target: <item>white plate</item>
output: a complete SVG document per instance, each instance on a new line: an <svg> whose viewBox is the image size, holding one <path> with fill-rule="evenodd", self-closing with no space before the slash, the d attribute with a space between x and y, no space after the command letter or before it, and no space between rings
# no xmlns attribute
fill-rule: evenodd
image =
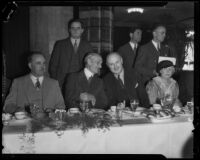
<svg viewBox="0 0 200 160"><path fill-rule="evenodd" d="M150 120L153 122L165 122L173 120L171 119L173 118L169 115L170 116L160 117L150 117Z"/></svg>
<svg viewBox="0 0 200 160"><path fill-rule="evenodd" d="M95 113L102 113L106 111L102 109L94 109L94 108L90 110L90 112Z"/></svg>
<svg viewBox="0 0 200 160"><path fill-rule="evenodd" d="M19 119L12 119L10 122L9 120L9 125L25 125L32 119L28 117L27 118L18 120Z"/></svg>

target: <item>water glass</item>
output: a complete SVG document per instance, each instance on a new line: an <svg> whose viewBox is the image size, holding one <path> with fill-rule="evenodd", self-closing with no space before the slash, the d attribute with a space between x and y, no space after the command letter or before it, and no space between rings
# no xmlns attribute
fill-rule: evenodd
<svg viewBox="0 0 200 160"><path fill-rule="evenodd" d="M193 102L187 102L187 106L190 113L194 112L193 111L193 106L194 108Z"/></svg>
<svg viewBox="0 0 200 160"><path fill-rule="evenodd" d="M130 107L133 112L135 112L137 108L139 105L139 100L137 99L131 99L130 102Z"/></svg>

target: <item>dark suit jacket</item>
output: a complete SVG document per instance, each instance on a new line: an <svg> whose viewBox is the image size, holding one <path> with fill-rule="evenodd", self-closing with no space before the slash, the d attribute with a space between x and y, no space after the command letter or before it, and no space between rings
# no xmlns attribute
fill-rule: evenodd
<svg viewBox="0 0 200 160"><path fill-rule="evenodd" d="M138 53L135 64L135 68L137 71L142 77L144 83L145 83L151 79L153 76L154 78L153 71L154 70L156 70L156 68L158 61L158 57L161 56L170 56L167 48L161 44L161 49L160 54L157 50L153 44L152 41L151 41L146 44L140 47L138 51Z"/></svg>
<svg viewBox="0 0 200 160"><path fill-rule="evenodd" d="M73 46L71 42L70 38L66 38L68 39L60 40L56 41L51 56L49 64L49 69L50 77L55 79L59 81L60 86L62 87L65 79L66 74L70 73L69 72L70 67L70 63L72 56L72 54L76 54L74 52ZM83 65L83 59L86 53L91 52L92 52L92 47L87 41L81 40L79 45L78 47L77 54L79 54L79 60L80 70L82 69Z"/></svg>
<svg viewBox="0 0 200 160"><path fill-rule="evenodd" d="M80 71L82 72L74 73L70 74L67 80L65 88L65 102L67 106L69 108L73 106L73 102L79 100L79 97L81 93L86 92L91 94L95 96L96 100L95 108L99 108L104 109L107 107L107 100L104 89L103 81L96 75L94 75L90 83L88 81L85 75L84 71Z"/></svg>
<svg viewBox="0 0 200 160"><path fill-rule="evenodd" d="M4 108L5 109L7 105L11 104L15 104L16 106L25 107L25 105L30 104L31 102L32 92L30 91L30 87L34 86L29 74L15 79L14 80L11 87L10 92L7 97L5 101ZM42 107L55 109L58 108L65 108L64 100L59 86L58 81L55 80L45 76L41 87L43 95L43 105Z"/></svg>
<svg viewBox="0 0 200 160"><path fill-rule="evenodd" d="M119 102L123 101L124 100L128 101L133 98L138 98L137 92L135 87L138 82L136 72L132 69L126 70L128 69L124 69L124 87L126 95L122 95L121 88L121 87L118 81L115 77L113 73L110 72L105 75L103 79L104 79L105 90L107 95L108 101L108 106L115 105Z"/></svg>
<svg viewBox="0 0 200 160"><path fill-rule="evenodd" d="M130 44L131 43L126 43L126 44L120 47L118 51L118 53L122 56L123 60L123 64L124 68L133 68L134 65L137 52L137 50L135 49L133 50Z"/></svg>

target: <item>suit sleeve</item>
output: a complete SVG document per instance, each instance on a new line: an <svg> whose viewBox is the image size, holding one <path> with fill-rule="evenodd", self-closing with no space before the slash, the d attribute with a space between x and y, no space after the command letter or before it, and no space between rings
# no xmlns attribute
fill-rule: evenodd
<svg viewBox="0 0 200 160"><path fill-rule="evenodd" d="M147 93L149 98L150 104L154 104L155 103L157 98L159 98L158 91L159 90L156 84L155 85L155 81L154 83L153 80L149 82L146 87Z"/></svg>
<svg viewBox="0 0 200 160"><path fill-rule="evenodd" d="M76 81L77 77L73 74L71 74L67 79L67 81L65 85L65 94L64 92L65 98L65 103L67 107L68 108L73 107L75 101L79 100L79 94L76 88Z"/></svg>
<svg viewBox="0 0 200 160"><path fill-rule="evenodd" d="M128 67L126 61L125 63L126 60L124 56L125 52L124 54L124 50L121 46L118 50L118 52L121 56L123 60L123 65L126 69Z"/></svg>
<svg viewBox="0 0 200 160"><path fill-rule="evenodd" d="M57 77L57 69L59 65L60 57L60 49L59 44L60 43L56 42L53 49L49 63L49 71L50 77L56 79Z"/></svg>
<svg viewBox="0 0 200 160"><path fill-rule="evenodd" d="M10 91L7 97L6 98L5 103L3 109L5 112L12 113L16 110L17 106L16 107L17 101L18 88L18 84L17 80L14 80L10 89Z"/></svg>
<svg viewBox="0 0 200 160"><path fill-rule="evenodd" d="M107 97L105 93L105 90L104 85L102 80L99 87L99 89L100 89L97 96L96 97L96 101L97 99L96 104L97 108L107 109Z"/></svg>
<svg viewBox="0 0 200 160"><path fill-rule="evenodd" d="M147 55L148 53L144 50L145 49L141 47L138 52L138 56L137 56L135 64L135 68L140 74L144 75L151 76L152 74L151 70L148 70L145 66L146 59L148 58Z"/></svg>
<svg viewBox="0 0 200 160"><path fill-rule="evenodd" d="M56 104L55 102L55 108L58 109L65 109L65 105L63 97L60 89L58 81L56 81L55 86L55 100Z"/></svg>
<svg viewBox="0 0 200 160"><path fill-rule="evenodd" d="M105 92L105 95L106 93L108 107L114 105L116 105L116 102L115 93L113 93L113 90L109 84L108 80L109 82L109 80L105 78L104 80L104 84L105 90L104 88Z"/></svg>

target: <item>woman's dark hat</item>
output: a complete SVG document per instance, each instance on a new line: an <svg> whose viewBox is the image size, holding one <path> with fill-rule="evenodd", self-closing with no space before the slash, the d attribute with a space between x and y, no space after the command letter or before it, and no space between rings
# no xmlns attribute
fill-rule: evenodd
<svg viewBox="0 0 200 160"><path fill-rule="evenodd" d="M164 61L159 62L157 66L157 72L159 73L161 69L173 66L175 67L175 66L172 62L168 60L164 60Z"/></svg>

